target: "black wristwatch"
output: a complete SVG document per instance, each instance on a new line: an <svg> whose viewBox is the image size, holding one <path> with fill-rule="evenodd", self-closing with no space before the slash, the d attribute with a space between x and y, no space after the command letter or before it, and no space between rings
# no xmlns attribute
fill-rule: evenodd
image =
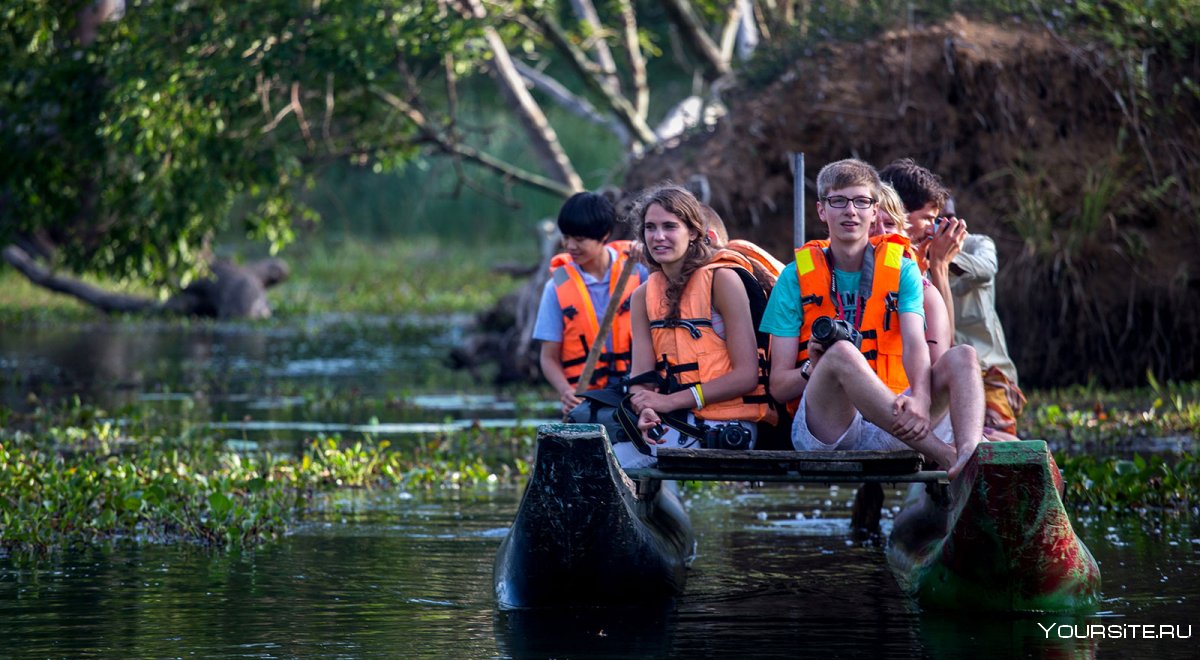
<svg viewBox="0 0 1200 660"><path fill-rule="evenodd" d="M807 359L800 368L800 374L806 381L810 379L811 361Z"/></svg>

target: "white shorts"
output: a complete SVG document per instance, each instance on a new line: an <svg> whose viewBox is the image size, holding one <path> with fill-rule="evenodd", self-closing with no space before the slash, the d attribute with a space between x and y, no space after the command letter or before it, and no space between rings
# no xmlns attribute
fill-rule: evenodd
<svg viewBox="0 0 1200 660"><path fill-rule="evenodd" d="M808 426L806 418L807 400L805 392L796 413L792 430L792 440L794 448L798 451L869 450L880 451L910 450L909 446L874 424L864 419L858 410L847 428L834 443L825 443L814 436ZM938 439L947 444L953 445L954 440L948 414L943 414L934 426L933 433Z"/></svg>
<svg viewBox="0 0 1200 660"><path fill-rule="evenodd" d="M668 447L699 448L700 443L699 439L680 434L678 430L667 425L667 432L662 436L663 444L650 444L651 455L641 454L634 442L620 442L613 445L614 452L622 468L629 469L653 466L656 462L657 448L662 447ZM707 425L738 423L751 433L750 450L755 446L757 438L757 423L742 421L706 421ZM686 421L693 426L697 424L694 414L689 413Z"/></svg>

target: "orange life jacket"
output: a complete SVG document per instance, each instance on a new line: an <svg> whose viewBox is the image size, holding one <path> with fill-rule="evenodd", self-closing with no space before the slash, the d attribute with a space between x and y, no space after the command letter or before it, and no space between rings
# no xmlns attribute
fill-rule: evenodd
<svg viewBox="0 0 1200 660"><path fill-rule="evenodd" d="M563 253L554 256L551 261L552 280L558 302L563 314L563 337L560 360L569 383L576 385L581 377L588 353L598 336L601 310L595 310L581 273L568 254ZM631 362L632 331L630 321L629 297L641 283L640 273L635 269L630 275L620 295L621 304L617 309L611 325L612 351L601 351L587 389L597 389L606 385L610 377L619 378L628 374ZM626 240L611 241L606 246L614 249L617 254L609 269L609 295L614 296L620 273L629 257L634 242Z"/></svg>
<svg viewBox="0 0 1200 660"><path fill-rule="evenodd" d="M726 244L725 248L736 252L760 265L771 278L772 283L778 278L784 267L783 263L754 243L740 239L733 239Z"/></svg>
<svg viewBox="0 0 1200 660"><path fill-rule="evenodd" d="M909 386L902 359L902 341L899 322L899 284L902 259L906 254L908 240L894 233L871 237L871 249L865 252L859 290L861 294L858 328L863 337L861 350L872 368L892 391L898 394ZM832 272L826 253L828 240L809 241L795 252L802 306L803 324L801 329L798 362L807 359L807 347L813 321L821 316L838 317L838 309L831 294Z"/></svg>
<svg viewBox="0 0 1200 660"><path fill-rule="evenodd" d="M751 271L750 261L736 252L722 248L717 252L712 261L693 272L681 296L678 319L666 320L667 306L665 295L667 281L662 272L652 272L647 282L646 301L654 353L659 358L654 368L666 381L665 394L678 391L696 383L709 382L731 371L732 365L725 341L715 333L712 327L712 287L715 270L729 268ZM744 396L718 402L709 402L701 409L692 411L699 420L738 420L773 424L779 419L766 389L768 361L764 351L759 348L759 381L755 389Z"/></svg>

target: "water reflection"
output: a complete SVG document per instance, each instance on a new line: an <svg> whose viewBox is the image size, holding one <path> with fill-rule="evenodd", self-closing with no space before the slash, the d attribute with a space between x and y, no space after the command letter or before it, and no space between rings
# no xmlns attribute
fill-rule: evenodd
<svg viewBox="0 0 1200 660"><path fill-rule="evenodd" d="M0 404L18 409L73 396L113 412L126 404L160 410L168 415L211 421L209 427L241 441L286 449L308 440L314 434L375 434L404 435L454 432L476 425L487 428L537 425L552 416L558 404L552 401L519 401L445 365L444 358L462 333L456 319L398 323L383 319L347 321L330 318L291 325L146 321L11 327L0 332L0 364L6 365L6 378L0 380Z"/></svg>
<svg viewBox="0 0 1200 660"><path fill-rule="evenodd" d="M430 321L419 324L398 324L385 320L361 320L353 324L317 319L301 325L254 325L234 323L138 322L105 321L83 324L6 327L0 335L0 362L10 367L10 378L0 386L4 404L22 403L28 393L50 396L68 393L109 408L160 392L202 392L213 398L255 395L287 388L307 390L328 387L378 395L415 388L428 391L430 385L467 385L468 378L443 367L443 358L461 334L461 328L450 320Z"/></svg>
<svg viewBox="0 0 1200 660"><path fill-rule="evenodd" d="M516 489L472 492L353 491L316 501L292 535L254 552L226 553L185 546L126 546L76 551L33 563L0 556L0 629L7 656L203 656L306 657L310 656L551 657L1019 657L1023 658L1194 657L1194 642L1168 639L1081 639L1044 633L1043 625L1196 624L1200 581L1200 530L1190 517L1144 520L1137 516L1097 512L1079 530L1105 570L1105 613L1086 617L961 615L922 612L898 590L880 547L849 544L843 527L776 525L822 507L821 520L842 521L852 489L834 499L827 489L772 486L754 490L731 486L688 496L688 504L699 540L699 553L684 593L667 609L564 610L556 611L497 611L490 572L495 552L518 504ZM1114 528L1122 544L1104 540Z"/></svg>

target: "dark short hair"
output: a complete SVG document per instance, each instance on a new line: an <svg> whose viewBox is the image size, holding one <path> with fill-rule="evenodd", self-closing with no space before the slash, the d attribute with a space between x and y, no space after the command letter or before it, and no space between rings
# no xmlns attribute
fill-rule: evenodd
<svg viewBox="0 0 1200 660"><path fill-rule="evenodd" d="M562 205L558 214L557 223L560 232L565 236L589 238L597 240L605 240L612 232L616 223L616 214L614 206L605 196L591 192L581 192L573 195Z"/></svg>
<svg viewBox="0 0 1200 660"><path fill-rule="evenodd" d="M950 193L938 175L919 165L911 158L903 158L894 161L881 170L879 174L883 181L894 187L904 205L908 213L920 210L932 201L939 210L944 207Z"/></svg>

